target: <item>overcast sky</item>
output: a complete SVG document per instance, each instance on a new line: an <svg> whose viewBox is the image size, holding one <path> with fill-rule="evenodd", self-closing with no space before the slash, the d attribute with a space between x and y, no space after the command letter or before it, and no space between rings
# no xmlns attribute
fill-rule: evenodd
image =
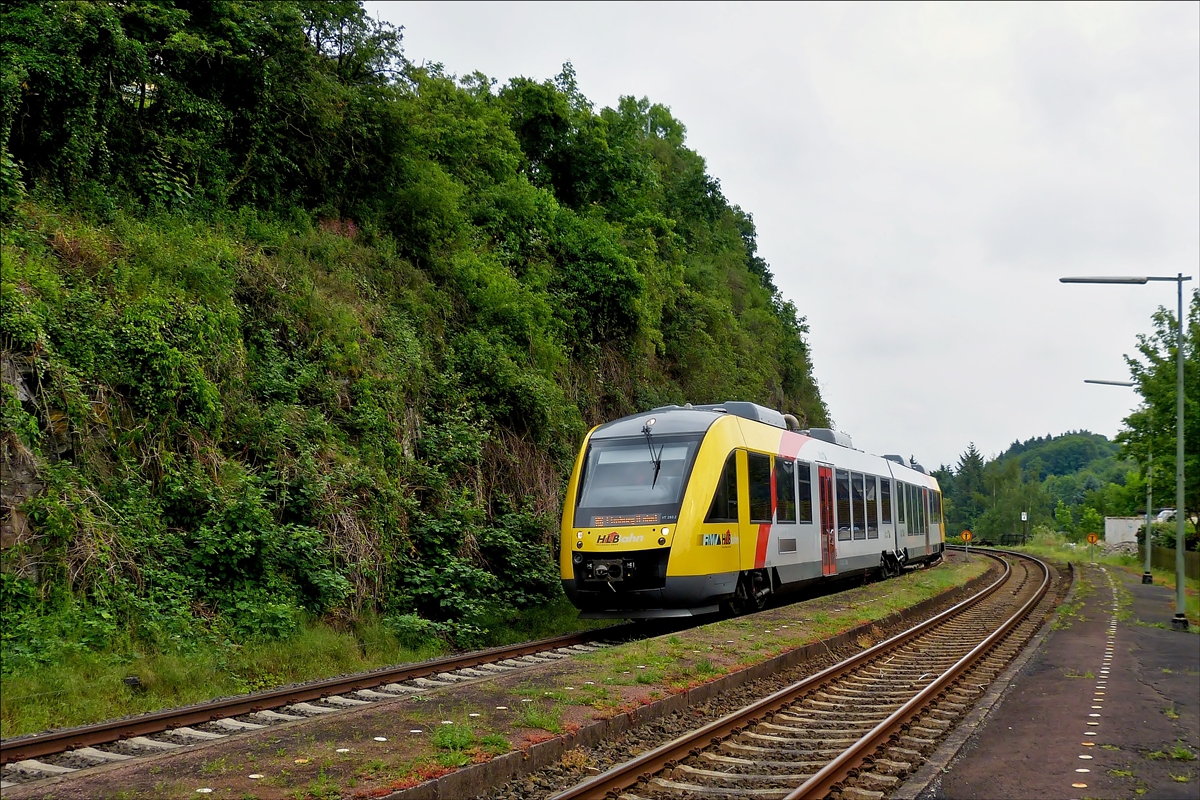
<svg viewBox="0 0 1200 800"><path fill-rule="evenodd" d="M972 440L985 455L996 455L1017 439L1081 428L1113 436L1138 398L1130 389L1084 385L1084 378L1128 380L1125 361L1158 305L1175 306L1174 283L1139 286L1067 286L1056 280L1070 274L1195 274L1200 263L1200 3L904 5L429 3L366 3L370 12L404 28L405 55L461 75L478 70L503 82L512 77L552 78L567 60L575 65L581 90L600 108L627 94L667 105L688 129L688 145L702 155L729 199L755 216L761 254L769 261L781 291L808 318L815 375L837 426L868 452L911 454L928 466L954 462Z"/></svg>

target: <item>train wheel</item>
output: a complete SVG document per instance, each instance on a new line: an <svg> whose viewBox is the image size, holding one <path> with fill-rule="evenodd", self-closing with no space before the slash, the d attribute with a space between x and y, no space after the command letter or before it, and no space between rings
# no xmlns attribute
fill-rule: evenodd
<svg viewBox="0 0 1200 800"><path fill-rule="evenodd" d="M763 581L763 576L757 573L745 572L740 577L734 596L730 602L730 607L734 614L740 615L757 612L765 608L767 596L770 592L770 586Z"/></svg>

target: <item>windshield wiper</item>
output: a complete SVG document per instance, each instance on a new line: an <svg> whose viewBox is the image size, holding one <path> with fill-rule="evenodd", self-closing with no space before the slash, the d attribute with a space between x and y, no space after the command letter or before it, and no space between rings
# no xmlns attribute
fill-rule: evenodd
<svg viewBox="0 0 1200 800"><path fill-rule="evenodd" d="M652 483L652 489L656 487L657 478L661 469L661 465L662 461L661 457L663 449L666 445L660 445L657 456L655 453L652 443L652 432L649 425L644 425L641 432L646 438L651 460L654 466L654 475Z"/></svg>

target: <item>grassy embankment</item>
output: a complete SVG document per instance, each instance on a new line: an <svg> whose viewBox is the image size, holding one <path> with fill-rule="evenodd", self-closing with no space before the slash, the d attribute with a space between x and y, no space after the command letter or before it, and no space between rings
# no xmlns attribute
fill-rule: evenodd
<svg viewBox="0 0 1200 800"><path fill-rule="evenodd" d="M342 631L322 621L310 621L287 639L236 644L218 641L189 651L131 652L124 642L105 650L78 649L57 663L3 678L1 734L4 738L53 728L73 726L290 684L446 655L451 651L443 640L431 637L422 642L401 640L380 618L370 618ZM611 623L579 620L575 609L562 597L559 602L486 621L489 631L482 645L488 647L552 636ZM125 677L137 676L142 686L135 690L124 683Z"/></svg>

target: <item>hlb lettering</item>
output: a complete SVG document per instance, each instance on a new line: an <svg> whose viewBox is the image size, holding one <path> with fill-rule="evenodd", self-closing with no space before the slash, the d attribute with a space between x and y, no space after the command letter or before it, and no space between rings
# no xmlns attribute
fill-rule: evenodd
<svg viewBox="0 0 1200 800"><path fill-rule="evenodd" d="M623 543L628 544L642 542L644 537L641 535L630 534L623 536L618 532L614 531L606 534L603 533L597 534L596 544L616 544Z"/></svg>

